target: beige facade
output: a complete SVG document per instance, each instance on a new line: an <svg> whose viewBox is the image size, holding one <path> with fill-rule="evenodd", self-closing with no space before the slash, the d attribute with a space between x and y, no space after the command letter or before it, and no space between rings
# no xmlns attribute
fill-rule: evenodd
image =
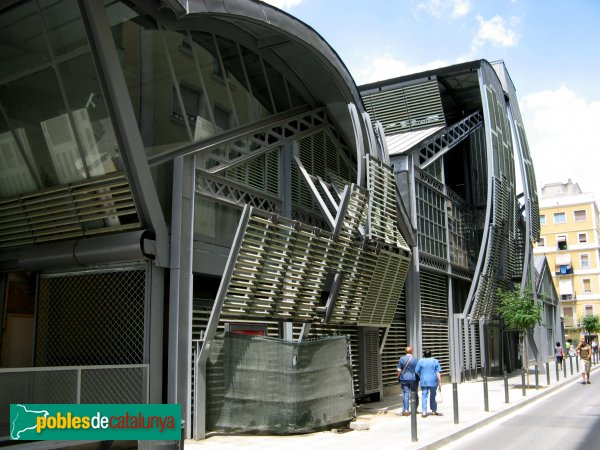
<svg viewBox="0 0 600 450"><path fill-rule="evenodd" d="M541 238L534 250L535 255L545 255L553 275L553 280L560 299L561 309L567 339L578 339L580 334L577 326L580 319L586 315L600 315L600 245L599 210L593 194L589 193L582 193L578 185L570 180L566 183L557 183L544 186L540 202Z"/></svg>

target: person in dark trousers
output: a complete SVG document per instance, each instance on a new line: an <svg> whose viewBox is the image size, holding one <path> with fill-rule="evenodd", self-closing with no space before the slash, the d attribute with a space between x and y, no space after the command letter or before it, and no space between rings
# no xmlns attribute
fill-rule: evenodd
<svg viewBox="0 0 600 450"><path fill-rule="evenodd" d="M557 364L559 368L559 370L562 370L562 366L563 360L565 356L565 353L560 343L561 342L556 342L554 357L555 356L556 365Z"/></svg>
<svg viewBox="0 0 600 450"><path fill-rule="evenodd" d="M422 392L422 417L427 417L427 408L428 398L430 397L429 403L431 407L432 415L441 415L437 412L436 391L441 388L442 381L441 378L441 367L439 361L435 358L432 357L431 350L425 349L423 352L423 358L419 360L415 369L415 373L420 377L420 384Z"/></svg>
<svg viewBox="0 0 600 450"><path fill-rule="evenodd" d="M410 415L410 395L412 390L417 390L415 369L417 364L417 359L413 355L413 348L408 345L405 349L405 355L400 358L397 367L397 372L402 391L403 399L403 406L401 415L406 416Z"/></svg>

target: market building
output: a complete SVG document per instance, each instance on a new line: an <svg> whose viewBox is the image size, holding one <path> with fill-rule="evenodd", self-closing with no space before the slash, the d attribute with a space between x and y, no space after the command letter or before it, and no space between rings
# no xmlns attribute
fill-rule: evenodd
<svg viewBox="0 0 600 450"><path fill-rule="evenodd" d="M500 331L495 325L496 289L534 279L531 245L539 233L535 179L514 89L504 66L482 60L358 88L336 52L308 24L261 2L145 1L78 2L29 0L0 3L0 210L0 262L2 290L1 377L0 434L7 437L9 403L181 403L187 436L203 437L209 431L245 429L302 431L349 419L355 398L382 396L395 385L395 366L403 345L430 346L458 381L500 364ZM303 405L287 417L288 404ZM522 195L517 191L517 175L525 186ZM235 415L243 409L257 416ZM316 409L324 414L307 419Z"/></svg>

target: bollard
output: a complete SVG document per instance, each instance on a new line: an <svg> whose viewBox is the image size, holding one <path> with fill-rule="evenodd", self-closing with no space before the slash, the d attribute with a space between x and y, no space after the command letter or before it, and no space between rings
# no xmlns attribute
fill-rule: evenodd
<svg viewBox="0 0 600 450"><path fill-rule="evenodd" d="M417 431L417 393L416 389L412 389L410 398L411 402L411 432L412 442L418 442Z"/></svg>
<svg viewBox="0 0 600 450"><path fill-rule="evenodd" d="M523 366L521 370L522 389L522 395L525 396L526 396L525 376L525 372Z"/></svg>
<svg viewBox="0 0 600 450"><path fill-rule="evenodd" d="M484 399L484 411L488 412L489 410L488 390L487 374L486 376L485 371L484 369L483 379Z"/></svg>
<svg viewBox="0 0 600 450"><path fill-rule="evenodd" d="M503 374L504 376L504 383L505 399L505 403L509 403L509 393L508 376L506 371L505 370Z"/></svg>
<svg viewBox="0 0 600 450"><path fill-rule="evenodd" d="M539 388L539 368L537 364L535 366L535 376L536 390L540 389Z"/></svg>
<svg viewBox="0 0 600 450"><path fill-rule="evenodd" d="M558 383L559 379L559 366L556 362L555 366L556 374L556 380ZM563 361L563 368L566 363L566 361Z"/></svg>
<svg viewBox="0 0 600 450"><path fill-rule="evenodd" d="M564 378L568 377L567 376L567 368L565 363L563 361L563 370ZM572 370L571 373L572 375Z"/></svg>
<svg viewBox="0 0 600 450"><path fill-rule="evenodd" d="M571 375L573 375L573 358L571 357L569 357L570 363L570 367Z"/></svg>
<svg viewBox="0 0 600 450"><path fill-rule="evenodd" d="M454 382L452 383L453 389L453 404L454 420L454 424L458 424L459 422L459 418L458 399L457 384L458 383Z"/></svg>
<svg viewBox="0 0 600 450"><path fill-rule="evenodd" d="M576 366L576 372L579 373L579 358L576 354L575 358Z"/></svg>
<svg viewBox="0 0 600 450"><path fill-rule="evenodd" d="M546 369L547 383L548 387L550 384L550 379L549 368L549 364L547 361L546 365Z"/></svg>

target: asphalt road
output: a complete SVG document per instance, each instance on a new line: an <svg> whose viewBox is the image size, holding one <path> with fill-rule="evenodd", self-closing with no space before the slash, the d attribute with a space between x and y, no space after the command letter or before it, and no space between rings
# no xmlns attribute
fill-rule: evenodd
<svg viewBox="0 0 600 450"><path fill-rule="evenodd" d="M506 417L443 447L445 449L476 450L509 450L513 449L526 450L600 450L600 376L591 376L592 385L570 384L550 395L525 407Z"/></svg>

